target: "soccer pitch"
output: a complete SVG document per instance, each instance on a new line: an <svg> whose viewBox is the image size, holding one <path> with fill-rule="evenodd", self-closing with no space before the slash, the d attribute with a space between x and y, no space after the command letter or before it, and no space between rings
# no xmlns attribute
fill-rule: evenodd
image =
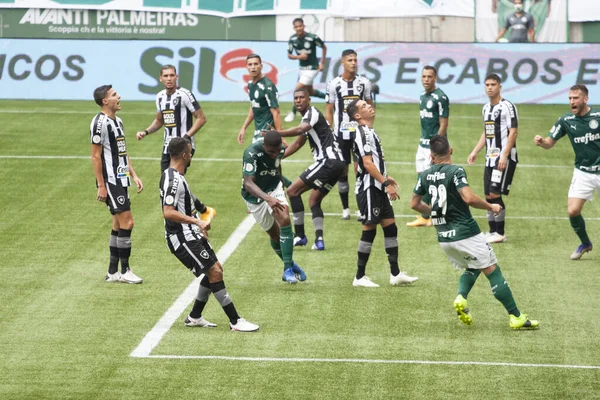
<svg viewBox="0 0 600 400"><path fill-rule="evenodd" d="M394 204L399 232L399 268L421 279L409 287L388 286L389 270L383 249L383 233L379 229L366 272L381 288L352 288L360 226L355 220L343 221L336 187L324 202L326 251L316 253L308 248L295 248L294 259L307 271L308 281L293 286L281 282L282 265L269 246L267 235L249 218L240 195L242 146L235 139L249 107L246 103L201 103L209 122L198 134L197 150L187 177L193 192L217 211L209 239L224 264L225 282L241 316L262 326L253 334L231 332L219 304L211 298L203 315L219 325L214 329L194 329L183 326L198 284L166 247L158 193L162 132L136 142L134 133L148 126L156 112L152 102L123 102L119 116L124 120L129 156L146 189L140 194L131 194L134 221L131 267L144 279L143 285L105 284L111 215L97 200L90 157L89 125L98 108L93 102L0 101L0 175L6 187L0 198L4 206L0 219L2 249L0 299L0 399L57 398L142 399L155 398L375 398L598 398L600 394L600 282L597 274L600 256L595 250L574 263L568 257L579 243L569 224L565 202L573 168L573 152L566 137L548 152L533 145L533 135L546 135L556 118L569 110L566 105L519 105L518 168L507 199L507 242L493 246L520 309L541 322L539 331L511 331L504 308L493 298L487 279L481 277L468 298L475 324L466 327L459 322L452 306L459 276L438 246L433 228L406 228L415 215L408 206L415 179L414 157L419 135L418 105L378 105L375 126L381 137L390 174L401 184L401 199ZM455 164L464 165L474 192L483 197L483 153L473 167L465 163L482 130L480 106L452 105L448 130ZM596 201L587 203L583 212L591 240L600 243L600 211ZM282 164L285 175L294 179L312 161L307 147ZM472 211L483 230L488 230L484 211ZM307 214L307 237L314 241L313 227Z"/></svg>

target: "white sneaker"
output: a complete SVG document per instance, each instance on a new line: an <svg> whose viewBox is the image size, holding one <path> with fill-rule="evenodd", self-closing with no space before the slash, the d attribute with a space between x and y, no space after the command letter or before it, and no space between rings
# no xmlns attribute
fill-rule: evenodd
<svg viewBox="0 0 600 400"><path fill-rule="evenodd" d="M390 285L397 285L410 284L418 280L418 277L412 277L402 272L395 276L391 275L390 276Z"/></svg>
<svg viewBox="0 0 600 400"><path fill-rule="evenodd" d="M120 282L121 276L120 272L118 270L116 273L112 274L107 273L106 277L105 278L105 282L110 283Z"/></svg>
<svg viewBox="0 0 600 400"><path fill-rule="evenodd" d="M295 117L295 113L293 112L289 112L284 119L285 122L290 122L294 121Z"/></svg>
<svg viewBox="0 0 600 400"><path fill-rule="evenodd" d="M485 232L484 234L484 238L487 242L488 240L492 234L488 231L489 232Z"/></svg>
<svg viewBox="0 0 600 400"><path fill-rule="evenodd" d="M141 278L134 274L131 270L127 270L127 272L123 274L120 275L120 281L126 283L134 284L138 284L142 283L142 278Z"/></svg>
<svg viewBox="0 0 600 400"><path fill-rule="evenodd" d="M356 218L358 222L362 222L364 220L364 216L362 215L361 215L360 211L357 210L355 214L356 216Z"/></svg>
<svg viewBox="0 0 600 400"><path fill-rule="evenodd" d="M361 277L363 278L357 279L354 276L353 285L355 287L377 287L381 286L377 284L373 282L372 282L370 278L366 276Z"/></svg>
<svg viewBox="0 0 600 400"><path fill-rule="evenodd" d="M206 320L201 316L200 318L196 319L189 316L188 316L184 322L186 326L191 327L197 327L208 328L217 327L217 325Z"/></svg>
<svg viewBox="0 0 600 400"><path fill-rule="evenodd" d="M239 318L236 324L235 325L230 323L230 326L231 330L242 332L253 332L258 330L259 326L255 324L251 323L247 321L243 318Z"/></svg>
<svg viewBox="0 0 600 400"><path fill-rule="evenodd" d="M350 210L347 208L343 210L341 219L344 220L349 220L351 216Z"/></svg>
<svg viewBox="0 0 600 400"><path fill-rule="evenodd" d="M501 235L496 232L492 232L494 233L490 233L490 234L487 239L486 239L488 243L501 243L506 241L506 237L505 235Z"/></svg>

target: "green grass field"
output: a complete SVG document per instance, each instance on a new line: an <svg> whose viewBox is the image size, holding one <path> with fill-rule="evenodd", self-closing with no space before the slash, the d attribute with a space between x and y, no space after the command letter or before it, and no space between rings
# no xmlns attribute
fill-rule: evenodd
<svg viewBox="0 0 600 400"><path fill-rule="evenodd" d="M137 142L133 135L150 123L156 110L151 102L124 102L120 116L125 124L129 153L146 189L131 198L135 223L131 266L144 280L143 285L105 284L111 217L103 204L98 203L90 159L89 124L99 108L91 102L0 101L0 175L2 183L0 290L0 399L84 399L247 398L251 399L318 398L496 399L505 398L568 399L600 398L600 289L598 248L575 263L568 258L579 243L567 219L566 200L574 156L566 138L553 149L547 152L533 145L534 134L545 135L558 116L569 110L567 106L519 105L520 122L518 144L520 162L507 203L507 242L493 246L521 310L542 321L539 331L511 331L504 308L493 298L487 279L481 277L468 299L475 322L470 328L459 323L451 305L456 295L459 273L451 267L437 243L433 228L408 229L404 224L415 217L408 204L416 176L413 164L419 133L417 105L379 105L376 127L382 139L389 171L401 184L401 199L394 204L399 232L401 269L421 278L411 287L391 287L380 229L366 273L382 287L376 289L352 288L360 223L340 220L341 207L336 188L324 203L326 252L296 249L294 258L308 273L308 281L291 287L281 282L281 264L270 248L267 237L256 224L224 264L226 285L241 315L262 327L254 334L231 333L221 308L212 298L203 315L220 326L214 330L186 328L183 323L189 304L147 357L130 356L194 278L166 248L158 191L162 132ZM204 103L208 123L200 132L196 155L187 177L194 193L219 211L209 236L217 251L247 216L240 194L242 148L235 138L249 106L244 103ZM452 105L449 132L455 163L464 164L482 129L479 106ZM591 240L600 243L600 210L595 202L587 204L583 210ZM311 161L307 148L282 165L288 178L296 177ZM474 191L482 196L483 153L475 166L465 166ZM483 210L472 211L484 231L488 229ZM309 241L314 239L309 215L306 219Z"/></svg>

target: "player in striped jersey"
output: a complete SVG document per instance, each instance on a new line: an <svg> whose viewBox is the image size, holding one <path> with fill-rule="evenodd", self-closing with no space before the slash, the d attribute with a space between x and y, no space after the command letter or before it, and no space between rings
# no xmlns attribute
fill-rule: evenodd
<svg viewBox="0 0 600 400"><path fill-rule="evenodd" d="M212 247L206 237L206 232L210 227L210 223L200 219L197 211L194 206L194 199L184 175L192 160L192 147L188 141L179 137L175 137L168 143L168 151L170 155L170 166L163 172L159 186L161 203L165 222L165 237L170 250L196 277L200 277L198 293L192 309L184 324L190 327L216 327L216 324L209 322L202 317L202 312L212 292L230 320L230 328L236 331L249 332L258 330L259 326L251 323L240 317L226 289L223 279L223 269Z"/></svg>
<svg viewBox="0 0 600 400"><path fill-rule="evenodd" d="M101 108L101 112L94 117L90 126L92 163L97 185L97 200L106 203L112 216L112 227L109 244L110 259L106 282L142 283L142 279L135 275L129 267L129 260L131 252L131 234L134 224L130 206L128 188L131 184L131 178L136 185L139 193L143 190L143 184L135 172L128 156L122 120L115 113L121 109L120 102L120 97L111 85L104 85L95 89L93 96L95 101ZM119 260L121 264L121 272L118 269Z"/></svg>
<svg viewBox="0 0 600 400"><path fill-rule="evenodd" d="M518 116L516 106L501 96L501 81L498 75L492 74L485 78L485 89L490 101L484 105L482 111L484 130L478 142L468 157L468 163L473 165L479 152L486 147L486 160L484 174L484 190L486 201L493 204L498 204L502 205L502 211L496 215L490 212L487 213L490 231L484 235L489 243L500 243L506 241L505 228L505 222L506 208L501 195L508 195L512 183L518 160L517 156L516 143L518 132Z"/></svg>
<svg viewBox="0 0 600 400"><path fill-rule="evenodd" d="M326 109L325 115L337 138L346 166L338 182L338 189L343 208L342 219L350 219L349 200L348 166L351 162L352 148L356 124L351 122L346 112L346 106L356 99L365 100L369 105L374 106L371 93L372 87L370 80L363 76L357 74L357 53L350 48L342 52L341 64L343 68L343 73L332 80L327 84Z"/></svg>
<svg viewBox="0 0 600 400"><path fill-rule="evenodd" d="M400 272L398 265L398 252L397 227L391 200L399 199L398 186L395 180L387 174L385 159L380 140L373 127L373 123L375 116L375 109L364 100L354 100L347 107L347 113L351 121L357 122L353 151L358 164L357 169L356 193L358 206L362 216L362 235L358 245L358 253L357 270L352 286L373 287L380 287L365 275L366 267L371 251L372 245L375 238L377 225L381 225L384 235L384 245L390 266L390 285L409 284L419 279Z"/></svg>
<svg viewBox="0 0 600 400"><path fill-rule="evenodd" d="M168 143L174 137L183 137L188 139L192 146L192 153L196 152L194 135L206 124L206 118L194 95L187 89L178 86L178 77L175 66L167 64L161 67L160 76L160 82L164 85L164 89L157 94L156 101L157 112L154 121L143 131L137 132L136 137L141 140L148 135L157 131L164 126L163 147L161 162L161 173L170 166L170 156L168 152ZM209 221L217 214L214 209L205 205L199 200L195 199L197 209L201 212L201 219Z"/></svg>
<svg viewBox="0 0 600 400"><path fill-rule="evenodd" d="M323 229L324 216L321 205L323 199L333 187L343 172L345 164L335 136L333 136L329 125L322 113L310 104L310 97L308 91L304 88L294 91L294 105L302 116L302 121L298 126L279 132L282 137L300 136L285 151L284 158L290 156L300 149L308 139L315 162L308 167L288 188L287 192L289 197L293 215L295 231L294 246L306 246L307 240L304 231L304 205L300 194L312 189L309 201L315 233L315 241L312 247L313 250L324 250Z"/></svg>

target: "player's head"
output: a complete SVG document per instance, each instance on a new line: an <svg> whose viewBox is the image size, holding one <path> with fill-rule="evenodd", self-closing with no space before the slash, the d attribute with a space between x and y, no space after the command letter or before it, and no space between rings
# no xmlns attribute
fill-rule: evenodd
<svg viewBox="0 0 600 400"><path fill-rule="evenodd" d="M357 99L351 102L346 108L350 121L356 121L360 123L365 123L373 120L375 116L375 111L373 107L365 101Z"/></svg>
<svg viewBox="0 0 600 400"><path fill-rule="evenodd" d="M356 74L357 70L357 53L352 49L346 49L342 53L341 63L343 67L345 72L353 74Z"/></svg>
<svg viewBox="0 0 600 400"><path fill-rule="evenodd" d="M169 141L168 148L168 152L171 158L175 162L184 161L184 167L188 167L191 163L192 155L192 150L191 143L186 139L182 137L174 137Z"/></svg>
<svg viewBox="0 0 600 400"><path fill-rule="evenodd" d="M568 94L570 106L572 111L574 115L582 116L587 113L587 105L589 92L586 86L582 84L578 84L571 87Z"/></svg>
<svg viewBox="0 0 600 400"><path fill-rule="evenodd" d="M308 91L304 86L294 91L293 98L296 109L302 114L310 105L310 97Z"/></svg>
<svg viewBox="0 0 600 400"><path fill-rule="evenodd" d="M491 99L500 96L501 85L501 81L500 77L496 74L490 74L486 76L484 83L487 96Z"/></svg>
<svg viewBox="0 0 600 400"><path fill-rule="evenodd" d="M423 68L422 72L421 81L424 88L427 93L434 91L436 87L437 77L437 71L435 67L428 65Z"/></svg>
<svg viewBox="0 0 600 400"><path fill-rule="evenodd" d="M443 161L447 161L452 154L452 149L446 136L436 135L430 139L430 148L432 163L437 165Z"/></svg>
<svg viewBox="0 0 600 400"><path fill-rule="evenodd" d="M282 144L282 140L280 134L274 130L270 130L265 133L263 141L262 146L265 152L269 157L273 159L277 159L280 153Z"/></svg>
<svg viewBox="0 0 600 400"><path fill-rule="evenodd" d="M106 107L109 111L115 112L121 109L120 104L120 97L116 91L112 87L112 85L102 85L94 90L93 96L95 101L100 107L104 108Z"/></svg>
<svg viewBox="0 0 600 400"><path fill-rule="evenodd" d="M293 27L295 31L298 36L303 36L305 32L305 27L304 22L302 18L295 18L293 21Z"/></svg>
<svg viewBox="0 0 600 400"><path fill-rule="evenodd" d="M252 78L253 79L260 76L262 72L262 62L261 57L257 54L251 54L246 57L246 66L249 74Z"/></svg>
<svg viewBox="0 0 600 400"><path fill-rule="evenodd" d="M523 11L523 0L513 0L514 4L515 12L519 12Z"/></svg>
<svg viewBox="0 0 600 400"><path fill-rule="evenodd" d="M177 87L177 83L178 77L175 66L168 64L162 66L160 72L160 82L164 85L165 89L169 90L173 90Z"/></svg>

